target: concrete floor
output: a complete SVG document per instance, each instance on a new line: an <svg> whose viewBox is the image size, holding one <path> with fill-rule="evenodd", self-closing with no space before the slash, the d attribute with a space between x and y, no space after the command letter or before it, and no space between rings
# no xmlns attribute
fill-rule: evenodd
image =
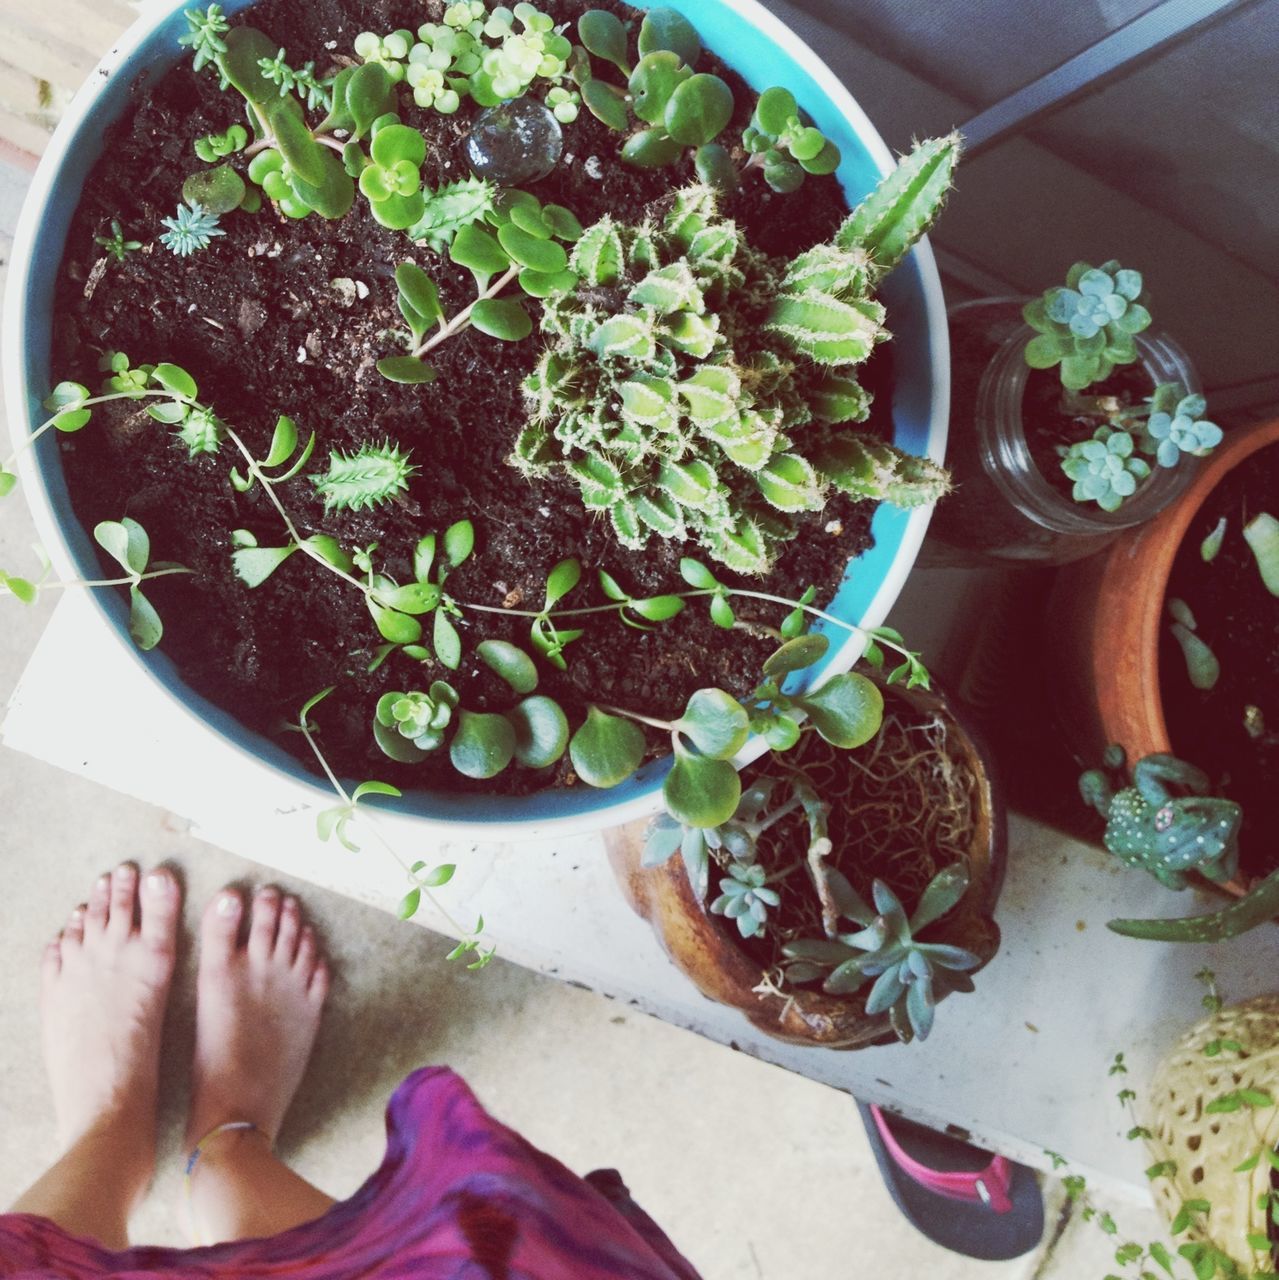
<svg viewBox="0 0 1279 1280"><path fill-rule="evenodd" d="M916 1233L898 1213L881 1182L854 1106L847 1096L501 961L476 974L446 964L440 938L344 898L284 882L302 894L334 957L337 979L317 1052L284 1136L282 1147L303 1174L336 1196L349 1194L378 1163L383 1149L382 1109L393 1086L418 1064L448 1063L464 1074L496 1115L579 1171L612 1164L708 1280L816 1280L873 1273L869 1266L939 1280L1083 1280L1109 1271L1114 1243L1075 1221L1058 1221L1059 1191L1050 1187L1049 1239L1041 1253L1007 1264L980 1264L942 1251ZM255 866L191 838L170 815L0 748L0 869L7 885L0 922L0 1096L0 1207L12 1200L54 1153L37 1033L35 958L96 874L123 857L175 865L187 884L187 940L201 904L222 883L259 883ZM179 1134L188 1081L193 989L190 951L184 951L174 995L164 1081L161 1171L134 1230L139 1241L181 1243L172 1207L179 1189ZM7 699L41 631L50 603L28 609L0 600L0 703ZM34 531L20 496L0 503L0 568L29 569ZM0 164L0 257L7 261L11 218L24 176ZM1154 1229L1147 1215L1122 1212L1134 1232Z"/></svg>

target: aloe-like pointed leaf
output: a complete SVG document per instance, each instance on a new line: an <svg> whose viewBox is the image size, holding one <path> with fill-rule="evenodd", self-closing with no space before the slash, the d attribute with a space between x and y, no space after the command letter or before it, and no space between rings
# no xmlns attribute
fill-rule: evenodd
<svg viewBox="0 0 1279 1280"><path fill-rule="evenodd" d="M827 867L824 872L828 889L840 915L865 927L871 926L877 914L864 900L844 874L836 868Z"/></svg>
<svg viewBox="0 0 1279 1280"><path fill-rule="evenodd" d="M687 826L699 828L716 828L734 816L741 793L740 777L730 762L696 755L677 747L674 763L666 778L663 789L664 802L669 813Z"/></svg>
<svg viewBox="0 0 1279 1280"><path fill-rule="evenodd" d="M538 674L532 659L522 650L515 645L501 640L485 640L477 646L476 651L481 660L510 686L517 693L530 694L537 688Z"/></svg>
<svg viewBox="0 0 1279 1280"><path fill-rule="evenodd" d="M607 789L618 785L633 773L642 762L646 746L643 732L633 721L604 711L592 705L585 722L572 736L569 747L571 761L578 776L590 786Z"/></svg>
<svg viewBox="0 0 1279 1280"><path fill-rule="evenodd" d="M731 760L745 744L750 735L749 716L739 702L720 688L699 689L690 697L683 716L673 724L675 729L691 742L698 752L713 759Z"/></svg>
<svg viewBox="0 0 1279 1280"><path fill-rule="evenodd" d="M961 901L969 886L970 878L967 867L960 862L938 872L927 887L910 921L911 933L916 934L948 913Z"/></svg>
<svg viewBox="0 0 1279 1280"><path fill-rule="evenodd" d="M864 986L868 980L868 976L862 971L861 958L853 958L843 962L834 969L823 984L823 989L827 994L840 995L853 994Z"/></svg>
<svg viewBox="0 0 1279 1280"><path fill-rule="evenodd" d="M961 135L953 134L918 144L850 215L837 234L836 241L843 247L861 246L871 254L879 271L884 274L896 266L918 239L926 234L942 208L962 147Z"/></svg>
<svg viewBox="0 0 1279 1280"><path fill-rule="evenodd" d="M536 695L522 700L507 716L515 733L515 759L523 766L535 769L546 768L556 763L563 755L569 744L570 728L566 715L555 701L543 695Z"/></svg>
<svg viewBox="0 0 1279 1280"><path fill-rule="evenodd" d="M260 108L275 137L276 145L292 170L305 182L318 186L323 184L327 175L325 156L326 149L316 142L307 125L301 106L295 98L276 97Z"/></svg>
<svg viewBox="0 0 1279 1280"><path fill-rule="evenodd" d="M885 1013L907 992L898 969L894 967L884 971L878 978L867 997L866 1004L866 1013L873 1016Z"/></svg>
<svg viewBox="0 0 1279 1280"><path fill-rule="evenodd" d="M934 963L944 968L957 971L969 971L980 966L981 958L967 949L952 945L937 943L919 944L918 951Z"/></svg>
<svg viewBox="0 0 1279 1280"><path fill-rule="evenodd" d="M807 713L817 731L825 740L842 749L851 749L863 745L878 733L883 717L883 696L876 685L859 673L845 673L836 676L815 692L795 699Z"/></svg>
<svg viewBox="0 0 1279 1280"><path fill-rule="evenodd" d="M910 1026L916 1038L921 1041L926 1040L932 1031L935 1019L935 1005L931 996L931 980L921 979L909 987L906 993L906 1008Z"/></svg>
<svg viewBox="0 0 1279 1280"><path fill-rule="evenodd" d="M486 713L476 713L460 710L458 714L458 728L450 745L450 758L454 767L465 776L477 779L487 779L495 776L507 767L515 754L516 736L514 728L504 716Z"/></svg>
<svg viewBox="0 0 1279 1280"><path fill-rule="evenodd" d="M785 943L782 948L783 955L789 958L809 960L825 964L839 964L851 958L849 949L845 944L833 940L815 939L800 939Z"/></svg>
<svg viewBox="0 0 1279 1280"><path fill-rule="evenodd" d="M782 676L808 668L825 656L829 648L829 640L825 635L811 634L788 641L766 659L762 669L764 676L775 677Z"/></svg>

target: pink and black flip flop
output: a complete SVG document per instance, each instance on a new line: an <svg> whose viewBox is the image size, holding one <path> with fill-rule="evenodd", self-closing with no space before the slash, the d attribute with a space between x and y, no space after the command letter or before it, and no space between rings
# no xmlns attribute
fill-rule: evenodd
<svg viewBox="0 0 1279 1280"><path fill-rule="evenodd" d="M1013 1259L1033 1250L1041 1241L1044 1225L1044 1210L1039 1182L1033 1170L870 1105L859 1103L859 1109L886 1185L905 1217L924 1235L944 1248L976 1259L994 1261Z"/></svg>

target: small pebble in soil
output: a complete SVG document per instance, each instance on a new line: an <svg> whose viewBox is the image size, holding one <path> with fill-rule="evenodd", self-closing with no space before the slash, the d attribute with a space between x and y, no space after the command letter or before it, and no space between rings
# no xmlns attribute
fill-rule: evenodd
<svg viewBox="0 0 1279 1280"><path fill-rule="evenodd" d="M539 181L551 173L563 153L563 133L559 122L545 105L528 96L484 110L475 121L465 143L465 157L477 176L508 186Z"/></svg>
<svg viewBox="0 0 1279 1280"><path fill-rule="evenodd" d="M587 159L584 165L584 169L588 176L597 180L602 179L603 175L603 168L601 158L593 155Z"/></svg>

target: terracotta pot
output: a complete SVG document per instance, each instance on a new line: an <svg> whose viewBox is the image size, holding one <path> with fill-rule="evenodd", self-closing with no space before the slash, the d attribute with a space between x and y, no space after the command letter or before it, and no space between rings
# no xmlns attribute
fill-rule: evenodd
<svg viewBox="0 0 1279 1280"><path fill-rule="evenodd" d="M1068 741L1084 765L1097 765L1107 744L1122 744L1130 761L1173 750L1164 715L1159 666L1160 634L1165 622L1165 597L1173 565L1189 527L1211 492L1232 470L1267 446L1279 445L1279 419L1227 432L1224 443L1203 463L1192 484L1175 504L1146 524L1123 534L1104 554L1060 571L1049 608L1049 628L1058 657L1057 714Z"/></svg>
<svg viewBox="0 0 1279 1280"><path fill-rule="evenodd" d="M695 898L679 854L659 868L643 868L641 861L647 822L637 822L605 833L611 864L632 908L648 921L674 963L706 997L739 1010L762 1032L779 1040L828 1048L857 1049L894 1040L886 1015L868 1016L865 1011L865 992L842 998L804 990L783 994L759 990L762 976L759 965L739 946L734 929ZM984 967L998 950L1000 932L992 917L1006 866L1007 834L1006 811L984 747L972 729L940 693L894 688L886 691L888 698L901 698L920 711L938 711L949 720L952 754L979 779L978 816L970 857L971 889L954 913L937 926L937 939L963 946L981 956Z"/></svg>
<svg viewBox="0 0 1279 1280"><path fill-rule="evenodd" d="M1150 522L1123 534L1104 555L1060 571L1050 608L1054 636L1069 664L1058 707L1072 744L1087 759L1098 760L1108 743L1121 743L1133 761L1151 753L1171 751L1160 692L1159 647L1169 576L1187 530L1211 492L1229 472L1261 449L1279 443L1279 419L1229 432L1223 444L1205 461L1190 487L1172 507Z"/></svg>

